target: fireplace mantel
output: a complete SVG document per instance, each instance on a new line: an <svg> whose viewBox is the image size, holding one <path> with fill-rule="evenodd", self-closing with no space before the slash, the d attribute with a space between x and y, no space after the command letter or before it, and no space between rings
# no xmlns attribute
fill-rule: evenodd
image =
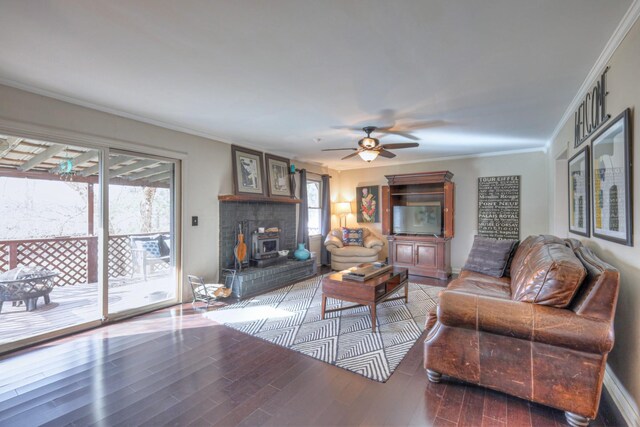
<svg viewBox="0 0 640 427"><path fill-rule="evenodd" d="M251 202L274 203L282 203L297 204L301 203L301 200L296 198L278 197L277 196L269 197L261 195L244 195L219 195L218 198L219 201L237 202Z"/></svg>

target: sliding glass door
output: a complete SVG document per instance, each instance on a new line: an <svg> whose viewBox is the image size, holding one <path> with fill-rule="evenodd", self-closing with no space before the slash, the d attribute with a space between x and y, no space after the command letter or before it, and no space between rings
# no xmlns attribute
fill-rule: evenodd
<svg viewBox="0 0 640 427"><path fill-rule="evenodd" d="M17 347L20 342L28 343L36 337L49 335L93 323L98 323L103 314L100 309L101 291L99 276L99 223L100 177L101 151L82 147L4 135L0 135L0 351Z"/></svg>
<svg viewBox="0 0 640 427"><path fill-rule="evenodd" d="M98 325L105 320L118 318L178 302L176 226L176 177L180 170L176 160L95 147L86 147L0 134L0 353L64 334Z"/></svg>
<svg viewBox="0 0 640 427"><path fill-rule="evenodd" d="M112 151L109 156L109 196L108 263L108 310L110 314L126 312L162 303L176 300L177 288L174 223L175 195L175 163L169 160L142 155L116 152Z"/></svg>

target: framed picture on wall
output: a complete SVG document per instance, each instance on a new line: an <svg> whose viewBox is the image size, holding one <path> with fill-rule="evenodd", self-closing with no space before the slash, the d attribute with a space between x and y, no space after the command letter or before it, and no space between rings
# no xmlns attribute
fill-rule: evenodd
<svg viewBox="0 0 640 427"><path fill-rule="evenodd" d="M568 207L569 217L569 231L586 237L590 237L590 203L589 192L590 181L589 176L590 168L589 163L590 159L589 154L589 145L585 147L568 160L568 187L569 203Z"/></svg>
<svg viewBox="0 0 640 427"><path fill-rule="evenodd" d="M365 186L356 188L357 216L357 223L374 223L379 222L379 190L378 186Z"/></svg>
<svg viewBox="0 0 640 427"><path fill-rule="evenodd" d="M591 156L591 179L593 220L592 221L593 236L632 247L632 207L630 149L631 142L630 123L630 110L627 109L613 120L592 139Z"/></svg>
<svg viewBox="0 0 640 427"><path fill-rule="evenodd" d="M289 176L290 163L289 159L276 156L266 153L265 156L268 187L268 196L282 196L291 197L291 190Z"/></svg>
<svg viewBox="0 0 640 427"><path fill-rule="evenodd" d="M234 191L235 194L253 194L264 195L263 153L241 147L232 146L232 164Z"/></svg>

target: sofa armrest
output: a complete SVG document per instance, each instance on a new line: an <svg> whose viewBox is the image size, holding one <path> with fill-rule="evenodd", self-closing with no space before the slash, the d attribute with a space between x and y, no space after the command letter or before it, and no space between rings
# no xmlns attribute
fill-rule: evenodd
<svg viewBox="0 0 640 427"><path fill-rule="evenodd" d="M364 238L363 242L363 246L366 248L371 248L378 247L382 248L384 245L383 241L371 233L366 237Z"/></svg>
<svg viewBox="0 0 640 427"><path fill-rule="evenodd" d="M438 320L446 326L470 329L568 348L598 354L608 353L613 347L614 337L612 325L607 321L581 316L569 310L530 303L497 298L454 291L442 291L438 305Z"/></svg>
<svg viewBox="0 0 640 427"><path fill-rule="evenodd" d="M344 245L341 239L331 234L328 234L324 242L324 246L325 246L327 250L331 251L332 248L342 248Z"/></svg>

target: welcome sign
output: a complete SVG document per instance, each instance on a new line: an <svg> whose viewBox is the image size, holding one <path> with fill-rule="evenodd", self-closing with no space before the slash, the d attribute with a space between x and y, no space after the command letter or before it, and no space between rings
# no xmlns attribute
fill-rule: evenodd
<svg viewBox="0 0 640 427"><path fill-rule="evenodd" d="M606 84L606 77L609 67L607 67L591 90L587 93L574 114L574 147L578 147L583 142L599 128L604 123L611 117L606 112L606 104L605 99L608 94Z"/></svg>

